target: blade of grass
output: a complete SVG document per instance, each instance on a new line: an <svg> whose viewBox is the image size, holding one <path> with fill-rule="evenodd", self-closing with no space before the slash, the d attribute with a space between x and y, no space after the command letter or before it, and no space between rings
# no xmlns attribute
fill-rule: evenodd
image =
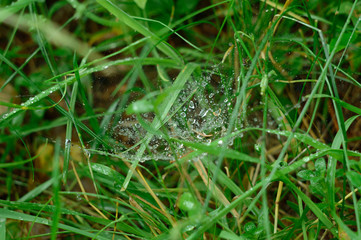
<svg viewBox="0 0 361 240"><path fill-rule="evenodd" d="M300 196L297 197L299 209L299 216L301 216L301 219L300 218L301 224L301 225L303 237L304 240L308 240L308 238L306 229L305 220L303 216L302 218L303 215L304 216L305 208L304 210L303 206L302 199Z"/></svg>
<svg viewBox="0 0 361 240"><path fill-rule="evenodd" d="M57 235L59 224L59 223L61 216L61 204L59 191L60 189L59 177L60 178L59 168L60 148L60 141L58 138L55 145L55 148L53 160L53 166L52 179L54 179L53 184L53 198L52 198L54 202L55 210L53 213L51 229L51 240L55 240L57 239Z"/></svg>
<svg viewBox="0 0 361 240"><path fill-rule="evenodd" d="M64 153L64 158L63 179L64 184L65 184L67 180L67 176L69 165L70 154L72 138L73 126L73 120L70 118L68 118L66 126L65 146ZM76 81L73 85L70 101L69 106L69 113L74 116L75 108L75 104L78 91L78 85L79 81ZM76 78L80 77L79 76L79 74L77 70L76 72ZM74 62L75 60L75 53L74 55Z"/></svg>
<svg viewBox="0 0 361 240"><path fill-rule="evenodd" d="M0 217L0 239L6 239L6 218L4 217Z"/></svg>
<svg viewBox="0 0 361 240"><path fill-rule="evenodd" d="M33 189L29 192L24 195L19 199L18 198L18 202L24 202L29 201L33 199L37 196L39 195L47 189L52 185L53 185L55 180L56 179L52 178L47 181L41 184Z"/></svg>

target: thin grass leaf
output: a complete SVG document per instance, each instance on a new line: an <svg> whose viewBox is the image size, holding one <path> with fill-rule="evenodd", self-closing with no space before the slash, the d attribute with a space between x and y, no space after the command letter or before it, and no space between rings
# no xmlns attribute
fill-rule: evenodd
<svg viewBox="0 0 361 240"><path fill-rule="evenodd" d="M59 223L61 216L61 204L59 190L60 192L60 185L59 181L60 177L59 169L60 147L60 143L59 138L55 144L55 148L53 162L53 166L52 179L54 179L53 184L53 198L52 198L54 202L55 210L53 213L51 229L51 240L55 240L57 239L57 235L59 224Z"/></svg>
<svg viewBox="0 0 361 240"><path fill-rule="evenodd" d="M4 217L0 217L0 239L6 239L6 218Z"/></svg>
<svg viewBox="0 0 361 240"><path fill-rule="evenodd" d="M63 182L66 183L67 178L67 174L69 166L70 153L71 147L72 137L73 127L73 123L72 119L69 118L67 121L66 130L64 156L64 163ZM69 111L70 115L74 115L75 109L75 104L78 92L78 86L80 81L79 72L77 71L76 70L75 77L77 80L73 85L70 102L68 108L69 106ZM74 56L73 61L76 67L76 57L74 53Z"/></svg>
<svg viewBox="0 0 361 240"><path fill-rule="evenodd" d="M32 200L34 198L43 192L47 189L52 185L53 185L55 180L56 179L52 178L51 179L41 184L33 189L29 192L22 196L18 201L19 202L23 202Z"/></svg>

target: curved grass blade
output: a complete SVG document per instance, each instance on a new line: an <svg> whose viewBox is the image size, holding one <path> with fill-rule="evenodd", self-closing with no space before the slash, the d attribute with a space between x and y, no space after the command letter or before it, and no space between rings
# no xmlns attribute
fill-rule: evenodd
<svg viewBox="0 0 361 240"><path fill-rule="evenodd" d="M13 167L26 164L26 163L31 162L39 156L40 155L36 155L36 156L30 158L26 160L13 162L7 163L0 163L0 168L6 168Z"/></svg>

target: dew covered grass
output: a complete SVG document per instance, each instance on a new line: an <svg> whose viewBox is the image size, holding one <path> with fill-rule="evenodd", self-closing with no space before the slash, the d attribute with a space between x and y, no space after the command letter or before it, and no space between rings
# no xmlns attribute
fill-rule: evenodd
<svg viewBox="0 0 361 240"><path fill-rule="evenodd" d="M359 189L361 185L360 144L361 87L360 82L361 59L360 36L361 3L354 1L295 0L193 1L150 0L118 1L109 0L61 1L19 0L0 3L0 239L287 239L361 239L360 211L361 205Z"/></svg>

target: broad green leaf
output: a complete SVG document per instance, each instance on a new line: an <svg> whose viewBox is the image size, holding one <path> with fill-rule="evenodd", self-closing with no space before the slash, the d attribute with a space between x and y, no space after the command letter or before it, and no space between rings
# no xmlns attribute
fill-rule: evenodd
<svg viewBox="0 0 361 240"><path fill-rule="evenodd" d="M257 227L255 223L253 222L249 222L245 224L244 227L244 231L247 233L254 233L257 229Z"/></svg>
<svg viewBox="0 0 361 240"><path fill-rule="evenodd" d="M321 179L317 177L316 178L312 178L310 182L310 188L312 192L318 194L322 196L324 196L325 192L324 179Z"/></svg>
<svg viewBox="0 0 361 240"><path fill-rule="evenodd" d="M146 5L147 1L148 0L134 0L134 1L138 6L139 8L144 9Z"/></svg>
<svg viewBox="0 0 361 240"><path fill-rule="evenodd" d="M349 33L346 33L342 36L341 41L336 49L336 52L343 50L347 45L349 41L351 42L355 40L356 39L356 35L353 35L353 37L351 32L347 32ZM330 50L332 50L335 46L337 39L338 38L333 38L330 43Z"/></svg>
<svg viewBox="0 0 361 240"><path fill-rule="evenodd" d="M322 175L326 172L326 164L324 159L322 158L320 158L316 160L315 165L315 169L317 172L318 173Z"/></svg>
<svg viewBox="0 0 361 240"><path fill-rule="evenodd" d="M179 203L179 208L183 210L184 211L188 212L189 216L192 216L198 214L201 209L200 203L197 200L190 192L184 192L180 198Z"/></svg>
<svg viewBox="0 0 361 240"><path fill-rule="evenodd" d="M115 181L120 181L125 178L120 174L120 173L113 169L109 167L102 164L96 163L91 163L91 167L93 171L99 174L101 174L109 177Z"/></svg>
<svg viewBox="0 0 361 240"><path fill-rule="evenodd" d="M352 7L352 2L347 1L343 1L340 5L338 10L338 14L344 14L348 15L350 10Z"/></svg>
<svg viewBox="0 0 361 240"><path fill-rule="evenodd" d="M349 180L352 184L354 186L358 188L360 188L361 186L361 175L353 171L349 171L351 172L347 172L346 175Z"/></svg>
<svg viewBox="0 0 361 240"><path fill-rule="evenodd" d="M297 173L298 178L299 177L306 180L310 180L315 177L314 172L310 170L303 170Z"/></svg>

